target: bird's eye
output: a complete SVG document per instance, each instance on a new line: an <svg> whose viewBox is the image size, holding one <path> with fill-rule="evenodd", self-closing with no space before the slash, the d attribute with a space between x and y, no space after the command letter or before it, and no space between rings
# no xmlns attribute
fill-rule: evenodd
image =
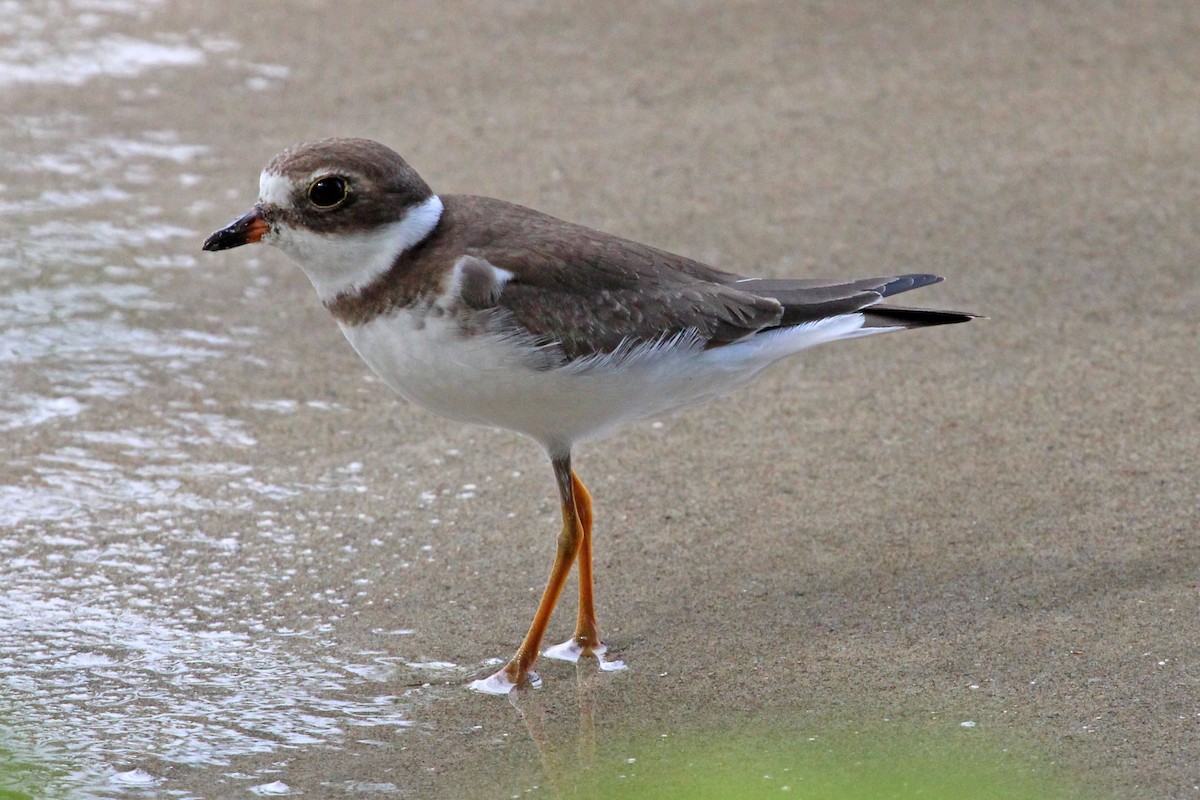
<svg viewBox="0 0 1200 800"><path fill-rule="evenodd" d="M307 193L308 199L316 206L320 208L332 208L343 202L348 196L347 182L343 178L336 176L327 176L318 179L311 184Z"/></svg>

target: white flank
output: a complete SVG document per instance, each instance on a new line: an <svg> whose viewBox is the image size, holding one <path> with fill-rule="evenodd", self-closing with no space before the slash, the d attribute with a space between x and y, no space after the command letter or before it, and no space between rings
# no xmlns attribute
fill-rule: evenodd
<svg viewBox="0 0 1200 800"><path fill-rule="evenodd" d="M528 343L495 335L464 336L452 314L438 316L403 310L360 325L342 325L342 330L357 352L393 390L415 403L449 418L523 432L552 452L561 452L576 442L605 435L626 422L665 414L733 391L779 358L821 343L890 330L886 328L863 329L864 315L854 313L757 335L737 344L706 350L692 337L682 336L622 350L619 354L582 360L554 370L532 369Z"/></svg>

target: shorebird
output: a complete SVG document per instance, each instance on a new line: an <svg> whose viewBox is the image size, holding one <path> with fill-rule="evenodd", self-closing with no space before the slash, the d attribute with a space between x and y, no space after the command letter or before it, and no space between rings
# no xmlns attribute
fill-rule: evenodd
<svg viewBox="0 0 1200 800"><path fill-rule="evenodd" d="M517 431L539 442L550 458L561 502L562 524L550 577L527 633L510 662L471 687L498 694L538 679L532 669L549 620L573 564L579 567L579 610L573 638L546 651L546 656L574 660L583 654L604 655L593 602L591 497L571 466L573 445L607 434L625 423L674 411L732 391L779 359L818 344L890 331L968 321L970 313L880 305L884 298L941 281L936 275L912 274L850 280L766 279L738 276L662 250L578 225L509 202L478 196L436 194L403 158L377 141L340 138L299 144L275 156L260 174L258 203L247 213L209 237L202 247L213 252L261 241L276 246L298 263L357 354L399 395L444 417Z"/></svg>

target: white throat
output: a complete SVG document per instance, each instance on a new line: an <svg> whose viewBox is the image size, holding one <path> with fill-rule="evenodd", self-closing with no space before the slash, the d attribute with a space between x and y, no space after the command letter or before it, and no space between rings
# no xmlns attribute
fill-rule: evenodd
<svg viewBox="0 0 1200 800"><path fill-rule="evenodd" d="M433 195L411 209L399 220L369 231L328 234L280 226L264 237L265 241L280 248L301 267L309 278L322 302L329 302L338 296L360 290L391 268L399 256L425 239L436 228L443 210L443 203L437 195Z"/></svg>

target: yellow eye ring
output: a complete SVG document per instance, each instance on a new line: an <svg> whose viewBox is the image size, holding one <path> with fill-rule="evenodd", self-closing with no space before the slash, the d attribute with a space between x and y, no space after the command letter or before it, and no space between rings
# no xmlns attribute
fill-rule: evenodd
<svg viewBox="0 0 1200 800"><path fill-rule="evenodd" d="M346 180L336 175L328 175L316 179L309 187L307 191L307 198L316 207L326 209L336 207L345 201L348 196L348 186Z"/></svg>

